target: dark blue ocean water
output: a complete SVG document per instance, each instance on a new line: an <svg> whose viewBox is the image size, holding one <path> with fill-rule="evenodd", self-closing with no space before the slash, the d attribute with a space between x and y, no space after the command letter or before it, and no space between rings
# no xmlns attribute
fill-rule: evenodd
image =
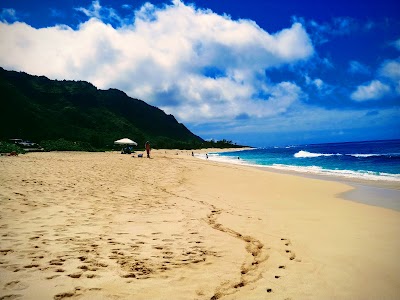
<svg viewBox="0 0 400 300"><path fill-rule="evenodd" d="M383 180L400 182L400 140L390 140L388 141L378 141L356 142L300 145L280 147L261 148L241 151L209 154L210 159L235 163L268 167L272 168L302 172L307 173L333 175L347 177L360 178L372 180Z"/></svg>

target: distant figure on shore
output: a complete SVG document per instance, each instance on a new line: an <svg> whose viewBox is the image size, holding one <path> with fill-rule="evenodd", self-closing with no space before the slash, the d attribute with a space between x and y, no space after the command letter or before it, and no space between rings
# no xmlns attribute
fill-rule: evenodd
<svg viewBox="0 0 400 300"><path fill-rule="evenodd" d="M150 158L150 153L151 149L149 141L148 140L145 144L146 154L147 152L147 158Z"/></svg>
<svg viewBox="0 0 400 300"><path fill-rule="evenodd" d="M192 156L194 156L193 150L192 152Z"/></svg>
<svg viewBox="0 0 400 300"><path fill-rule="evenodd" d="M206 159L208 159L208 154L206 152Z"/></svg>

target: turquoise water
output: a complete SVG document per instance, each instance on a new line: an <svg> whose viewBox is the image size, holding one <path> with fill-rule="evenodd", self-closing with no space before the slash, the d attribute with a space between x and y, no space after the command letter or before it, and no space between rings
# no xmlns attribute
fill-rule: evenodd
<svg viewBox="0 0 400 300"><path fill-rule="evenodd" d="M304 145L291 145L283 147L270 147L231 152L219 153L209 153L209 159L239 164L259 166L284 170L288 170L306 173L332 175L344 177L360 178L371 180L380 180L400 182L400 140L392 140L388 141L373 141L341 143L316 144Z"/></svg>

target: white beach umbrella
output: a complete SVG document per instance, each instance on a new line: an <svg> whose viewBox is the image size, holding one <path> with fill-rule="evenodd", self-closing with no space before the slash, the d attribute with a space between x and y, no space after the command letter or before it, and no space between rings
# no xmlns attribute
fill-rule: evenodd
<svg viewBox="0 0 400 300"><path fill-rule="evenodd" d="M123 145L132 145L137 146L137 143L134 141L128 138L124 138L116 141L114 141L114 144Z"/></svg>

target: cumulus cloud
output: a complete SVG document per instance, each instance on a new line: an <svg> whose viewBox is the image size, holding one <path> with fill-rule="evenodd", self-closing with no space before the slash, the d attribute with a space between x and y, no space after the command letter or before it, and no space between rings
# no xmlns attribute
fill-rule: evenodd
<svg viewBox="0 0 400 300"><path fill-rule="evenodd" d="M358 86L354 92L350 95L350 99L361 102L362 101L375 100L383 98L391 99L396 96L400 95L400 62L397 58L397 60L387 60L382 63L376 71L374 71L375 75L373 80L367 83ZM368 68L356 61L351 61L349 65L350 66L348 71L352 73L365 74L367 75L371 73Z"/></svg>
<svg viewBox="0 0 400 300"><path fill-rule="evenodd" d="M244 115L262 117L283 113L301 97L301 89L293 83L287 82L271 84L265 76L265 69L274 68L308 59L315 51L306 30L300 23L295 23L290 27L273 34L266 32L251 20L232 20L229 16L216 14L209 10L201 10L177 0L160 8L147 3L134 13L133 22L123 22L113 9L103 7L95 0L89 8L76 8L90 19L73 29L65 25L36 29L24 23L0 23L0 35L2 39L0 46L0 65L8 69L21 70L33 74L47 76L54 79L88 80L100 88L119 88L131 96L143 99L177 116L180 121L197 122L234 117ZM121 21L118 26L112 26L110 20Z"/></svg>
<svg viewBox="0 0 400 300"><path fill-rule="evenodd" d="M396 81L400 80L400 61L392 60L387 60L389 61L385 61L381 66L378 72L380 76L385 77L391 80Z"/></svg>
<svg viewBox="0 0 400 300"><path fill-rule="evenodd" d="M395 96L399 96L400 94L400 60L398 59L396 60L387 60L383 63L382 64L378 70L378 75L388 83L391 87L393 91Z"/></svg>
<svg viewBox="0 0 400 300"><path fill-rule="evenodd" d="M376 100L381 98L390 92L390 88L388 85L384 84L378 80L374 80L369 83L365 85L358 86L356 90L351 94L351 98L356 101L361 101Z"/></svg>
<svg viewBox="0 0 400 300"><path fill-rule="evenodd" d="M323 80L319 79L321 78L312 79L310 76L306 75L304 76L305 80L305 83L310 86L312 86L318 89L319 90L323 88L324 84Z"/></svg>
<svg viewBox="0 0 400 300"><path fill-rule="evenodd" d="M305 85L310 88L311 88L311 93L317 95L319 96L317 97L322 97L319 99L324 99L325 96L329 96L333 93L336 88L335 86L326 82L320 78L311 78L307 73L305 76L304 74Z"/></svg>

